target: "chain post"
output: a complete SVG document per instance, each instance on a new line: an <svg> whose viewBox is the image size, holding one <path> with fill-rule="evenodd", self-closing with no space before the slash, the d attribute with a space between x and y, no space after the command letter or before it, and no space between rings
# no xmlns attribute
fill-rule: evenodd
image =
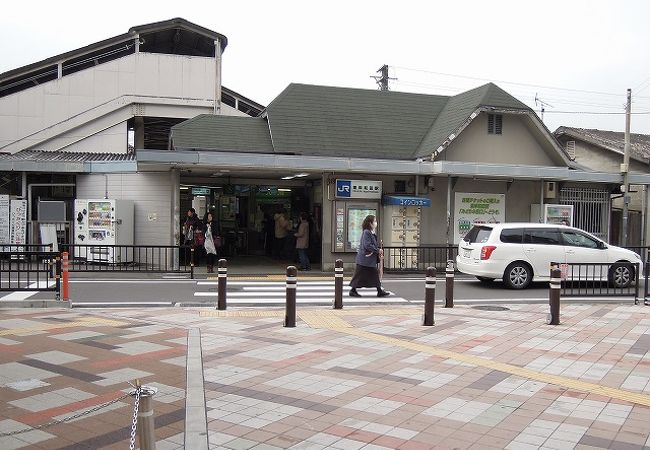
<svg viewBox="0 0 650 450"><path fill-rule="evenodd" d="M56 292L55 297L57 301L61 301L61 260L60 256L57 255L55 259L55 272Z"/></svg>
<svg viewBox="0 0 650 450"><path fill-rule="evenodd" d="M550 313L547 322L550 325L560 325L560 297L562 274L560 268L552 268L550 273L549 294Z"/></svg>
<svg viewBox="0 0 650 450"><path fill-rule="evenodd" d="M62 270L63 292L63 301L69 301L69 256L68 252L62 252Z"/></svg>
<svg viewBox="0 0 650 450"><path fill-rule="evenodd" d="M454 261L448 259L445 273L446 275L445 308L453 308L454 304Z"/></svg>
<svg viewBox="0 0 650 450"><path fill-rule="evenodd" d="M194 279L194 268L195 264L194 260L195 256L195 250L194 246L192 246L190 252L191 252L190 259L190 278L193 279Z"/></svg>

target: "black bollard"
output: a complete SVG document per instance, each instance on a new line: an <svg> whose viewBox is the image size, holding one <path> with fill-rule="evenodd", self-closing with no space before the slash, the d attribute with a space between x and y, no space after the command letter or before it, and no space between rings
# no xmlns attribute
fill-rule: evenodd
<svg viewBox="0 0 650 450"><path fill-rule="evenodd" d="M227 259L219 259L218 264L218 293L217 310L226 310L227 306Z"/></svg>
<svg viewBox="0 0 650 450"><path fill-rule="evenodd" d="M454 304L453 302L454 282L454 264L453 260L448 260L446 270L446 287L445 304L445 308L453 308Z"/></svg>
<svg viewBox="0 0 650 450"><path fill-rule="evenodd" d="M344 274L343 263L342 259L337 259L335 263L335 293L333 309L343 309L343 280Z"/></svg>
<svg viewBox="0 0 650 450"><path fill-rule="evenodd" d="M426 326L434 326L434 305L435 299L436 277L436 271L434 267L428 267L427 269L425 281L425 307L423 325Z"/></svg>
<svg viewBox="0 0 650 450"><path fill-rule="evenodd" d="M295 266L288 266L286 270L286 305L284 327L296 327L296 300L297 278L297 270Z"/></svg>
<svg viewBox="0 0 650 450"><path fill-rule="evenodd" d="M550 312L547 323L551 325L560 325L560 300L561 278L561 270L558 268L552 268L550 272L549 298Z"/></svg>

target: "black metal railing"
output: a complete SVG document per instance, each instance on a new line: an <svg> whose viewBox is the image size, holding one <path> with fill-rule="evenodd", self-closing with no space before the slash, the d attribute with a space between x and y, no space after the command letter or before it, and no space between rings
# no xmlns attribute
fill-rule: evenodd
<svg viewBox="0 0 650 450"><path fill-rule="evenodd" d="M639 263L621 262L613 263L570 263L557 265L562 271L561 297L633 297L636 304L638 301L641 276Z"/></svg>
<svg viewBox="0 0 650 450"><path fill-rule="evenodd" d="M458 252L458 247L449 245L440 245L438 246L423 246L403 247L399 246L384 247L384 258L383 263L385 272L420 272L424 273L428 267L434 267L438 270L445 270L448 260L455 260Z"/></svg>
<svg viewBox="0 0 650 450"><path fill-rule="evenodd" d="M58 300L60 297L60 288L61 264L58 252L52 252L16 250L12 251L0 251L0 291L56 291Z"/></svg>
<svg viewBox="0 0 650 450"><path fill-rule="evenodd" d="M122 272L145 273L189 273L193 279L195 260L195 250L192 246L156 245L85 245L70 244L61 246L61 251L68 251L69 272Z"/></svg>

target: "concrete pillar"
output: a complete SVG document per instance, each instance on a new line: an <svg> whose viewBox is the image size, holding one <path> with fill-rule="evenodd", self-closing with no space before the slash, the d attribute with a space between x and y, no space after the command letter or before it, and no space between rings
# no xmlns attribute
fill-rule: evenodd
<svg viewBox="0 0 650 450"><path fill-rule="evenodd" d="M140 116L136 116L134 122L134 145L135 149L144 149L144 118Z"/></svg>

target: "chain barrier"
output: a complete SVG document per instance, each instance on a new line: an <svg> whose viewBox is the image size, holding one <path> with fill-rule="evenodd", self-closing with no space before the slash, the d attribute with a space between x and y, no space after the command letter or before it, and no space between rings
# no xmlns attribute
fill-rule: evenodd
<svg viewBox="0 0 650 450"><path fill-rule="evenodd" d="M136 389L128 394L135 397L134 406L134 410L131 429L130 438L129 449L134 450L135 448L136 433L137 427L137 421L139 406L140 399L142 391L142 387L138 381Z"/></svg>
<svg viewBox="0 0 650 450"><path fill-rule="evenodd" d="M87 415L125 399L131 395L128 393L120 397L101 404L89 409L61 419L55 420L39 425L25 428L8 432L0 433L0 437L6 437L32 431L43 429L55 425L67 422Z"/></svg>

